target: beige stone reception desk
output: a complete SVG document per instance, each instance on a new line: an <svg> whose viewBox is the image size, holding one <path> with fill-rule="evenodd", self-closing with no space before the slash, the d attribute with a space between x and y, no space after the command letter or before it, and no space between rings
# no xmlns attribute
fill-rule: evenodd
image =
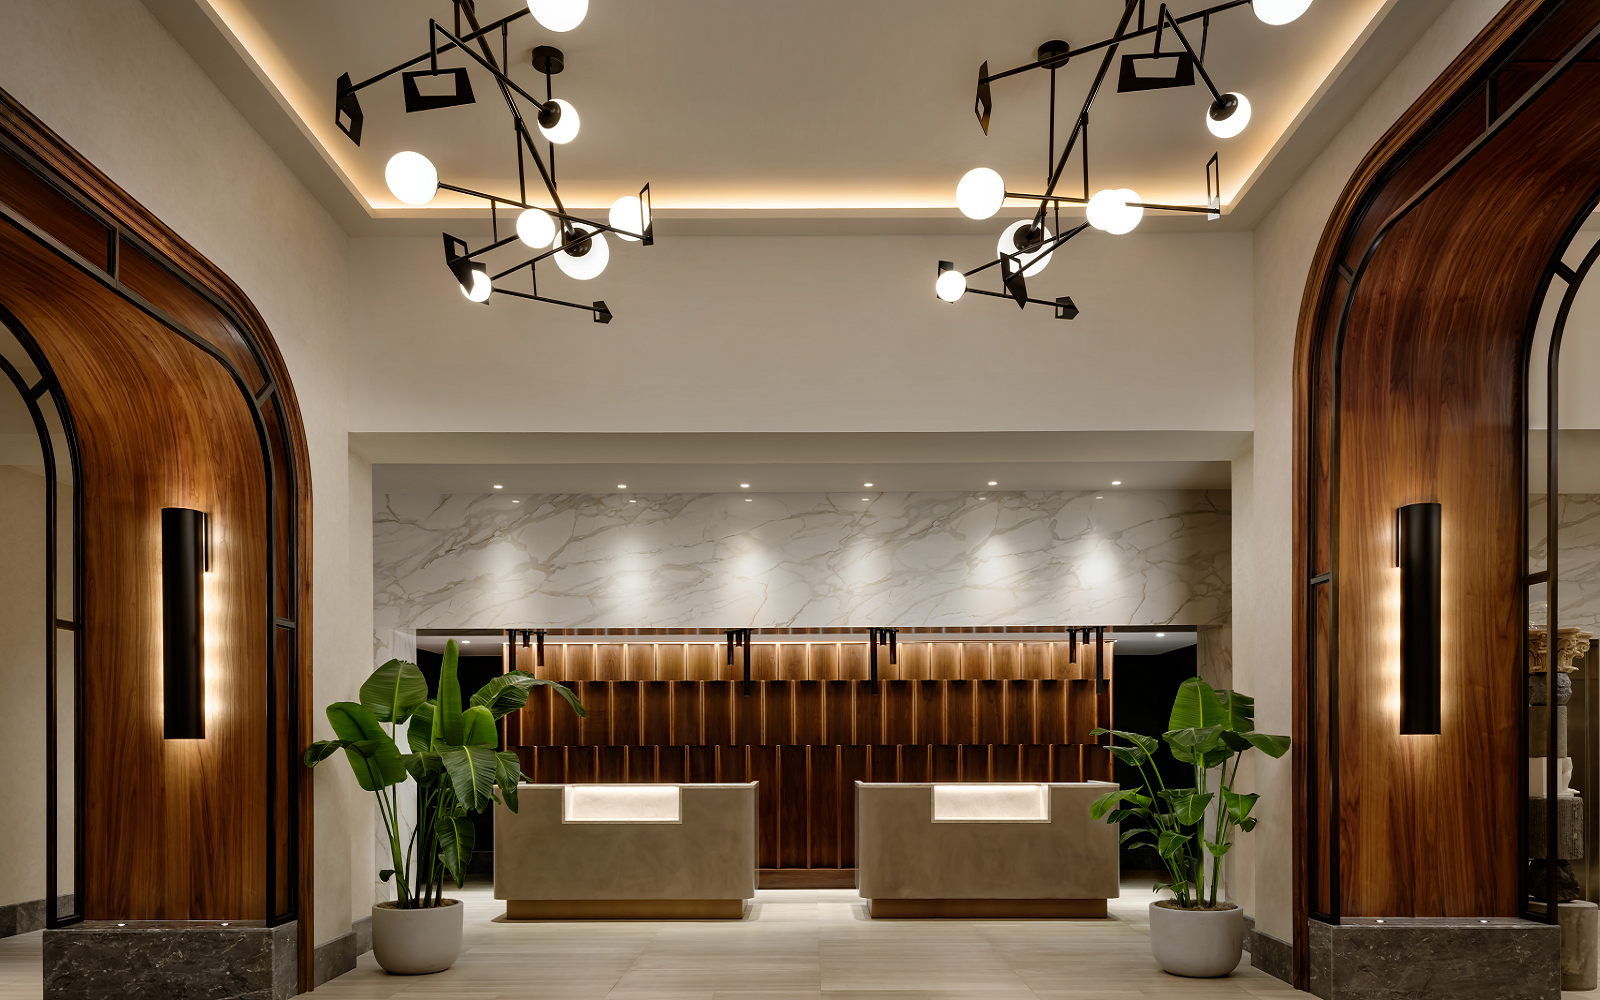
<svg viewBox="0 0 1600 1000"><path fill-rule="evenodd" d="M873 918L1105 918L1107 900L1119 896L1118 828L1089 816L1092 801L1119 786L1102 782L1046 784L894 784L857 782L857 886Z"/></svg>
<svg viewBox="0 0 1600 1000"><path fill-rule="evenodd" d="M495 806L495 898L506 901L506 919L740 919L757 885L756 784L518 785L519 811L513 814L502 805Z"/></svg>

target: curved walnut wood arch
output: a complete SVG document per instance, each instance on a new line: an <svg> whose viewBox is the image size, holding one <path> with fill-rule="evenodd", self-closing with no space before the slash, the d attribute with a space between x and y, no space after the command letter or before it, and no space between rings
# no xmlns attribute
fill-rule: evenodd
<svg viewBox="0 0 1600 1000"><path fill-rule="evenodd" d="M1333 210L1314 259L1298 323L1295 371L1295 949L1297 986L1307 986L1307 920L1362 916L1520 916L1522 896L1525 724L1523 716L1525 385L1530 312L1545 294L1548 261L1592 208L1600 182L1599 2L1513 0L1364 158ZM1432 737L1399 736L1393 523L1395 507L1437 500L1444 508L1443 733Z"/></svg>
<svg viewBox="0 0 1600 1000"><path fill-rule="evenodd" d="M0 298L18 330L47 361L60 396L71 407L81 460L83 595L79 622L85 679L79 710L83 854L79 911L87 919L225 919L280 924L297 918L300 987L312 988L312 786L297 759L310 723L310 492L308 448L290 376L269 330L247 297L229 278L0 90ZM207 739L165 742L160 735L159 533L151 529L162 506L195 506L213 512L212 568L207 575Z"/></svg>

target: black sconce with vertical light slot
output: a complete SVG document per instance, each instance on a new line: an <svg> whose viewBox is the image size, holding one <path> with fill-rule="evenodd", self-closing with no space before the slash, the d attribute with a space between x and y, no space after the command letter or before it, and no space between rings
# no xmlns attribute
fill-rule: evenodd
<svg viewBox="0 0 1600 1000"><path fill-rule="evenodd" d="M209 570L209 537L207 513L187 508L162 508L162 547L164 739L204 739L204 615L203 574Z"/></svg>
<svg viewBox="0 0 1600 1000"><path fill-rule="evenodd" d="M1438 735L1441 729L1441 504L1434 502L1408 504L1396 510L1396 563L1401 572L1400 703L1400 733L1407 735Z"/></svg>

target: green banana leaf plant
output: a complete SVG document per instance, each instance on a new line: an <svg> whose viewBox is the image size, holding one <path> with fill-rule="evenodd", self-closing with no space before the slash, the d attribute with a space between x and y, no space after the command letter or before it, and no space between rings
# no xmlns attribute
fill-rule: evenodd
<svg viewBox="0 0 1600 1000"><path fill-rule="evenodd" d="M429 699L426 680L417 665L394 658L376 669L360 687L360 702L336 702L325 710L337 739L313 742L304 753L304 765L313 768L342 748L361 789L375 793L390 847L392 867L379 871L381 881L395 880L398 907L406 909L440 906L446 874L461 888L475 847L472 817L499 802L516 812L518 782L527 779L514 752L501 751L496 721L524 706L534 686L551 686L581 718L586 712L570 689L519 669L494 677L463 706L458 678L459 646L451 639L444 654L436 699ZM401 831L399 788L409 775L418 785L418 822L407 837ZM406 724L407 753L402 753L395 739L399 725Z"/></svg>
<svg viewBox="0 0 1600 1000"><path fill-rule="evenodd" d="M1197 676L1183 682L1174 701L1168 729L1160 741L1150 736L1118 730L1094 729L1094 735L1112 735L1111 755L1140 772L1141 787L1108 792L1091 805L1091 816L1114 824L1134 820L1121 836L1123 845L1156 847L1171 881L1156 887L1170 889L1183 908L1216 907L1223 859L1231 848L1235 830L1252 831L1258 820L1251 814L1260 795L1233 791L1244 752L1254 748L1277 760L1289 750L1290 737L1255 732L1253 698L1232 690L1216 690ZM1163 740L1172 758L1193 767L1194 787L1168 789L1153 760ZM1205 883L1207 867L1202 850L1211 856L1208 888ZM1125 739L1131 746L1116 745L1115 738ZM1206 815L1215 801L1219 806Z"/></svg>

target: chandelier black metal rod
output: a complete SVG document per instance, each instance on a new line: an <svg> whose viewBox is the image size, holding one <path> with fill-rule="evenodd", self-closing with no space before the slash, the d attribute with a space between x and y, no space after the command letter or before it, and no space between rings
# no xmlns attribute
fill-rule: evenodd
<svg viewBox="0 0 1600 1000"><path fill-rule="evenodd" d="M1047 241L1042 242L1037 250L1031 251L1036 257L1052 252L1066 242L1090 227L1086 222ZM992 267L996 266L1001 262L1001 258L997 258L964 273L968 277Z"/></svg>
<svg viewBox="0 0 1600 1000"><path fill-rule="evenodd" d="M1157 23L1158 27L1163 19L1169 24L1190 56L1214 99L1219 102L1223 99L1223 95L1215 85L1205 68L1200 58L1172 16L1166 3L1161 3Z"/></svg>
<svg viewBox="0 0 1600 1000"><path fill-rule="evenodd" d="M565 306L590 312L594 311L594 307L590 305L580 304L534 294L526 293L513 290L496 288L494 294L504 294L547 303Z"/></svg>
<svg viewBox="0 0 1600 1000"><path fill-rule="evenodd" d="M567 221L593 227L600 231L607 231L629 236L641 241L644 239L644 234L632 232L557 210L552 210L514 199L490 194L450 184L439 182L438 187L442 190L447 190L468 195L498 204L525 209L539 208L548 214ZM505 245L518 238L509 236L507 239L483 248L468 255L472 256Z"/></svg>
<svg viewBox="0 0 1600 1000"><path fill-rule="evenodd" d="M968 288L965 294L974 294L1000 298L1010 301L1017 301L1016 297L1010 294L996 292L974 288ZM1030 303L1054 307L1059 303L1052 301L1029 297L1025 297L1021 300Z"/></svg>
<svg viewBox="0 0 1600 1000"><path fill-rule="evenodd" d="M456 47L456 43L452 43L426 52L421 55L339 91L340 94L356 92L420 63L434 58L439 54ZM463 36L462 41L474 40L530 13L529 8L523 7L514 13Z"/></svg>
<svg viewBox="0 0 1600 1000"><path fill-rule="evenodd" d="M1047 184L1045 196L1053 195L1063 173L1071 153L1080 135L1086 133L1089 112L1097 96L1117 51L1117 45L1114 41L1108 48L1086 97L1079 115ZM1123 34L1140 0L1128 0L1116 34ZM1087 194L1087 160L1085 156L1085 194ZM1045 206L1042 202L1038 212L1043 213Z"/></svg>
<svg viewBox="0 0 1600 1000"><path fill-rule="evenodd" d="M435 31L454 42L469 56L490 72L494 76L509 110L513 117L515 129L533 157L550 196L559 210L565 210L557 190L554 178L547 169L543 158L534 144L526 126L525 120L512 95L513 90L531 102L543 112L548 105L532 96L503 73L493 61L492 49L487 58L480 56L465 45L463 41L430 18L430 32ZM471 7L466 5L465 10L470 22L476 22ZM480 34L479 41L487 47ZM474 29L481 32L474 23Z"/></svg>
<svg viewBox="0 0 1600 1000"><path fill-rule="evenodd" d="M1064 59L1070 59L1156 32L1160 24L1159 19L1155 25L1122 34L1125 24L1119 27L1119 33L1110 38L1068 51L1064 57L1059 53L1012 69L980 77L979 84L991 82L1035 69L1048 68L1053 63L1059 65ZM1228 0L1230 1L1179 18L1177 23L1184 23L1205 18L1230 9L1248 4L1251 0Z"/></svg>

